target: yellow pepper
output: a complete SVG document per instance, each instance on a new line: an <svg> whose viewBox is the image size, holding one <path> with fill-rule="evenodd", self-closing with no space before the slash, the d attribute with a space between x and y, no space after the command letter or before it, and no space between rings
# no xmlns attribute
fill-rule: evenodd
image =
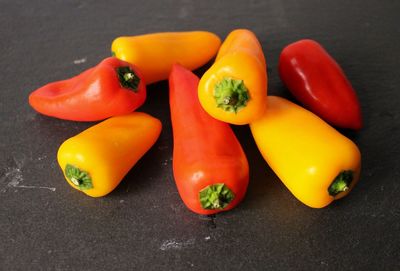
<svg viewBox="0 0 400 271"><path fill-rule="evenodd" d="M309 111L289 101L279 97L269 96L267 100L267 108L263 117L250 124L252 134L261 153L271 168L296 198L308 206L315 208L321 208L326 206L334 200L344 197L349 193L359 179L361 164L361 157L358 147L350 140L341 134L321 119Z"/></svg>
<svg viewBox="0 0 400 271"><path fill-rule="evenodd" d="M247 124L261 117L266 107L267 81L266 64L262 48L256 36L251 31L244 29L238 29L231 32L221 46L215 62L210 68L202 77L199 83L198 92L200 102L205 111L215 118L219 120L233 124Z"/></svg>
<svg viewBox="0 0 400 271"><path fill-rule="evenodd" d="M221 44L220 38L211 32L203 31L189 31L187 32L167 32L148 34L143 35L118 37L112 43L111 49L113 54L118 58L138 66L143 75L145 82L148 84L167 79L174 63L178 63L188 69L193 70L204 65L214 57L218 50Z"/></svg>
<svg viewBox="0 0 400 271"><path fill-rule="evenodd" d="M65 141L59 148L57 158L60 166L68 183L74 188L81 191L90 196L95 197L103 196L111 192L120 182L127 173L136 163L151 147L156 141L161 131L161 122L157 119L144 113L135 112L130 114L110 118L100 123Z"/></svg>

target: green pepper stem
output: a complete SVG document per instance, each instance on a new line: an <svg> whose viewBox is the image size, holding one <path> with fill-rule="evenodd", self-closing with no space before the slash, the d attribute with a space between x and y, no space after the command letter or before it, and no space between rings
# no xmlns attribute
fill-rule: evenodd
<svg viewBox="0 0 400 271"><path fill-rule="evenodd" d="M121 86L125 88L128 88L134 91L134 92L138 92L138 87L140 83L140 79L136 73L128 66L122 66L124 67L120 67L116 68L116 70L119 80Z"/></svg>
<svg viewBox="0 0 400 271"><path fill-rule="evenodd" d="M65 168L65 174L68 179L77 187L81 190L88 190L93 188L92 180L88 172L82 170L77 167L73 166L74 165L67 164Z"/></svg>
<svg viewBox="0 0 400 271"><path fill-rule="evenodd" d="M230 78L225 78L219 82L215 85L214 92L214 96L217 106L228 112L232 112L236 113L245 107L247 103L250 98L248 90L244 84L243 80L238 80Z"/></svg>
<svg viewBox="0 0 400 271"><path fill-rule="evenodd" d="M333 196L333 197L342 192L344 192L348 190L350 185L353 180L353 171L349 170L345 170L345 171L340 172L328 188L328 191L329 195Z"/></svg>
<svg viewBox="0 0 400 271"><path fill-rule="evenodd" d="M199 192L200 202L203 209L213 210L218 209L222 210L227 207L229 203L233 200L235 196L231 190L224 184L222 183L218 183L220 184L216 184L210 185L206 187Z"/></svg>

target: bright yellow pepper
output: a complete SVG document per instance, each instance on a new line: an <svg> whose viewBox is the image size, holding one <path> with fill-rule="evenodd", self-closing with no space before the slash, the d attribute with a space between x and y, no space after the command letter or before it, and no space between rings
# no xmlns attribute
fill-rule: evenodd
<svg viewBox="0 0 400 271"><path fill-rule="evenodd" d="M198 91L199 99L202 106L210 115L219 120L233 124L247 124L261 117L266 107L267 81L266 64L262 48L256 36L251 31L243 29L239 29L231 32L223 43L220 49L215 62L210 68L202 77L199 84Z"/></svg>
<svg viewBox="0 0 400 271"><path fill-rule="evenodd" d="M156 141L161 131L161 122L157 119L144 113L135 112L130 114L110 118L100 123L65 141L60 147L57 154L58 162L68 183L74 188L81 191L90 196L95 197L103 196L111 192L120 182L127 173L136 163L151 147Z"/></svg>
<svg viewBox="0 0 400 271"><path fill-rule="evenodd" d="M334 200L344 197L349 193L359 179L361 164L361 157L358 147L351 141L311 112L289 101L279 97L269 96L267 100L267 109L263 117L250 124L252 134L261 153L271 168L296 198L308 206L315 208L321 208L326 206Z"/></svg>
<svg viewBox="0 0 400 271"><path fill-rule="evenodd" d="M202 66L212 59L217 52L221 44L220 38L216 35L210 32L204 31L189 31L187 32L165 32L133 36L118 37L112 43L112 53L118 58L138 66L143 75L145 82L148 84L167 79L174 63L178 63L188 69L193 70Z"/></svg>

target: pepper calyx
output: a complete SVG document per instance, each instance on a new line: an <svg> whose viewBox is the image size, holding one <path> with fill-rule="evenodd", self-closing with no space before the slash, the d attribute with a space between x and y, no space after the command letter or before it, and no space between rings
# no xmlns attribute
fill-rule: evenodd
<svg viewBox="0 0 400 271"><path fill-rule="evenodd" d="M234 198L235 196L233 192L223 183L216 183L218 184L213 184L206 187L199 192L199 196L201 205L203 209L212 210L217 210L215 209L221 210L225 209Z"/></svg>
<svg viewBox="0 0 400 271"><path fill-rule="evenodd" d="M139 77L134 71L131 67L127 66L117 67L116 70L120 84L122 87L130 89L134 91L134 92L138 92L138 87L140 83L140 79Z"/></svg>
<svg viewBox="0 0 400 271"><path fill-rule="evenodd" d="M214 98L218 107L224 110L224 111L236 113L245 107L250 98L249 92L244 83L243 80L234 79L232 78L226 77L215 85L214 90Z"/></svg>
<svg viewBox="0 0 400 271"><path fill-rule="evenodd" d="M328 191L329 195L333 196L333 197L337 195L342 192L344 192L348 190L350 185L353 180L353 171L349 170L345 170L341 172L340 172L328 188Z"/></svg>
<svg viewBox="0 0 400 271"><path fill-rule="evenodd" d="M88 172L82 170L75 166L68 164L67 164L65 168L65 174L68 179L77 187L81 190L88 190L93 188L92 180Z"/></svg>

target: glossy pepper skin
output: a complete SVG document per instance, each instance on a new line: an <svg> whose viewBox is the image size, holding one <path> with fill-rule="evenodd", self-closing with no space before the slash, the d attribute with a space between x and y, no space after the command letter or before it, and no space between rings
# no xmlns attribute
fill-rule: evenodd
<svg viewBox="0 0 400 271"><path fill-rule="evenodd" d="M118 58L128 62L133 63L138 66L143 73L144 78L148 84L168 79L173 63L179 63L188 69L193 70L202 66L212 59L215 55L220 47L221 41L219 37L211 32L203 31L190 31L186 32L165 32L133 36L125 36L116 38L112 43L111 50L114 55Z"/></svg>
<svg viewBox="0 0 400 271"><path fill-rule="evenodd" d="M161 131L162 126L159 120L147 114L138 112L134 112L129 114L110 118L90 128L75 136L68 139L60 146L57 156L58 162L69 185L91 197L100 197L108 194L117 186L128 172L136 163L152 146L156 141Z"/></svg>
<svg viewBox="0 0 400 271"><path fill-rule="evenodd" d="M250 124L252 134L261 153L271 168L296 198L308 206L315 208L321 208L326 206L334 200L344 197L349 193L359 179L361 164L361 157L358 147L350 140L341 134L313 113L289 101L279 97L269 96L267 109L263 117Z"/></svg>
<svg viewBox="0 0 400 271"><path fill-rule="evenodd" d="M174 65L169 79L170 95L170 104L174 146L173 151L173 173L180 196L187 207L195 213L207 215L229 210L236 206L243 198L247 189L249 177L249 169L247 159L239 142L228 124L214 119L203 110L198 100L197 93L198 79L193 73L178 65Z"/></svg>
<svg viewBox="0 0 400 271"><path fill-rule="evenodd" d="M61 119L77 121L98 121L113 116L130 113L143 104L146 98L146 85L139 70L133 65L113 57L105 59L96 66L89 69L70 79L54 82L46 85L32 92L29 97L29 103L38 112L45 115Z"/></svg>
<svg viewBox="0 0 400 271"><path fill-rule="evenodd" d="M358 130L362 128L362 120L359 102L355 92L352 86L339 65L320 44L312 40L300 40L285 47L281 53L279 60L279 72L281 79L293 95L304 105L310 110L332 125L343 128L348 128Z"/></svg>
<svg viewBox="0 0 400 271"><path fill-rule="evenodd" d="M231 32L224 41L219 51L215 62L205 74L201 78L198 89L198 94L200 102L205 111L215 118L228 123L240 125L247 124L262 116L265 109L267 90L267 81L266 64L262 48L257 38L253 32L245 29L238 29Z"/></svg>

